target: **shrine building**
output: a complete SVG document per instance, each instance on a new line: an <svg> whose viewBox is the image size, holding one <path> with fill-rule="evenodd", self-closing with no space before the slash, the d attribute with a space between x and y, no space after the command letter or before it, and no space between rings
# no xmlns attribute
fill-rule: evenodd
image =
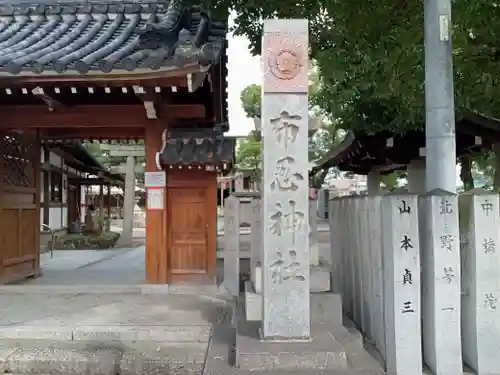
<svg viewBox="0 0 500 375"><path fill-rule="evenodd" d="M411 131L402 136L396 135L389 132L382 132L371 135L358 135L350 132L339 146L333 150L319 163L311 169L310 175L314 175L322 170L335 167L342 171L351 172L361 175L368 175L372 172L386 174L398 170L405 170L416 162L423 162L425 158L425 135L423 131ZM486 149L491 149L494 144L500 142L500 121L490 119L476 113L468 113L456 122L456 153L458 159L472 155Z"/></svg>
<svg viewBox="0 0 500 375"><path fill-rule="evenodd" d="M40 148L42 144L63 143L67 145L83 141L127 140L131 142L145 140L146 172L165 172L164 185L155 193L155 206L147 205L146 256L145 282L156 284L185 282L214 283L216 274L217 174L232 170L235 141L222 135L227 129L226 51L227 16L218 19L207 9L178 2L128 1L63 1L56 3L14 1L0 4L0 108L3 162L0 166L3 182L0 186L0 222L9 224L0 226L0 281L5 282L18 281L39 271L40 228L44 217L41 201L43 172Z"/></svg>

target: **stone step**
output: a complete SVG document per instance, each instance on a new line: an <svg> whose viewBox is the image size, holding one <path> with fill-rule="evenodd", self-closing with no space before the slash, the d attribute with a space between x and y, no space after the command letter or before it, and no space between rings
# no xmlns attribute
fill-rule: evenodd
<svg viewBox="0 0 500 375"><path fill-rule="evenodd" d="M0 285L0 294L48 294L52 295L57 294L142 294L146 295L153 294L188 295L198 295L217 296L219 288L215 285L164 285L142 284L120 285L97 284L93 285L80 285Z"/></svg>
<svg viewBox="0 0 500 375"><path fill-rule="evenodd" d="M279 374L288 375L292 374L329 375L381 375L385 374L381 364L366 351L363 340L358 334L351 334L344 326L338 326L330 333L341 347L336 353L345 353L345 367L343 361L338 361L339 368L333 368L317 370L306 365L299 369L290 365L285 369L281 367L284 361L293 362L294 358L285 358L281 355L273 355L273 360L281 362L279 366L271 366L275 369L268 369L262 368L262 364L248 363L242 363L238 349L232 351L231 346L236 344L233 337L237 336L234 328L229 325L219 325L214 328L207 354L207 359L203 375L236 374L248 375L269 374ZM317 343L309 346L309 359L316 363L325 353L318 349ZM258 352L268 358L271 351L263 345L258 344ZM280 349L290 354L297 350L291 350L284 344ZM230 365L235 361L247 369L235 368ZM305 356L302 352L295 360ZM253 367L249 370L248 365Z"/></svg>
<svg viewBox="0 0 500 375"><path fill-rule="evenodd" d="M379 372L373 372L365 370L357 370L353 369L341 370L278 370L260 371L256 371L236 369L233 369L229 372L225 372L219 375L379 375ZM204 372L203 375L214 375L217 373L208 373Z"/></svg>
<svg viewBox="0 0 500 375"><path fill-rule="evenodd" d="M205 359L207 345L185 345L180 344L172 345L165 344L153 345L144 345L138 344L126 345L119 343L107 346L97 342L83 344L76 342L53 342L49 345L44 341L27 341L19 343L0 341L0 373L32 375L48 374L55 375L141 375L161 373L167 375L197 375L201 373Z"/></svg>
<svg viewBox="0 0 500 375"><path fill-rule="evenodd" d="M151 326L129 326L125 325L109 326L79 326L19 326L0 326L0 340L4 339L25 340L50 340L73 341L97 341L106 343L111 342L132 342L136 341L143 342L166 342L179 343L186 342L201 343L208 342L210 335L211 327L207 325L201 325L197 326L191 325Z"/></svg>

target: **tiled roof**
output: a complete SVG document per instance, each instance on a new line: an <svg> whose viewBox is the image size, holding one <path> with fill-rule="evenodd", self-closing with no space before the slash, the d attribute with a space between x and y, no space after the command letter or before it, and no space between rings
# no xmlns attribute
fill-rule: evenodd
<svg viewBox="0 0 500 375"><path fill-rule="evenodd" d="M175 4L169 7L168 3L108 2L63 2L32 5L24 3L12 4L0 4L0 74L38 74L45 73L74 74L111 73L119 71L150 70L169 70L197 64L206 65L217 62L226 37L227 22L213 22L206 12L202 12L199 8L189 8L175 9Z"/></svg>
<svg viewBox="0 0 500 375"><path fill-rule="evenodd" d="M217 166L223 163L233 164L234 160L234 155L236 142L234 138L226 138L222 136L208 135L201 135L175 134L169 134L166 145L161 157L163 164L170 165L188 165L192 164L211 165Z"/></svg>

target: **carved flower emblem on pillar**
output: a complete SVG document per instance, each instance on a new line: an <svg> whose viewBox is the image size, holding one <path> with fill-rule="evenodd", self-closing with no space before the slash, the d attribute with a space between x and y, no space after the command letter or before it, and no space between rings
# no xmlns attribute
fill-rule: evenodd
<svg viewBox="0 0 500 375"><path fill-rule="evenodd" d="M285 79L292 79L296 77L300 72L303 65L299 58L293 51L287 50L283 50L279 52L275 63L277 71L280 73L278 78Z"/></svg>
<svg viewBox="0 0 500 375"><path fill-rule="evenodd" d="M272 34L264 37L263 52L263 57L265 66L264 77L264 92L295 92L308 93L308 63L307 34L296 34L292 36L288 35Z"/></svg>
<svg viewBox="0 0 500 375"><path fill-rule="evenodd" d="M271 71L273 75L280 79L287 80L293 79L299 75L303 66L302 59L298 56L297 52L290 49L279 50L275 57L272 61Z"/></svg>

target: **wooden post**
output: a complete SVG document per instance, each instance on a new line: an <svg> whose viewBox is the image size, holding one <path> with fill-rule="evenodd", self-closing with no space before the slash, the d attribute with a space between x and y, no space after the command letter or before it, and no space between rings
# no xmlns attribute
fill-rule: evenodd
<svg viewBox="0 0 500 375"><path fill-rule="evenodd" d="M102 182L100 184L99 197L100 201L99 199L99 226L101 231L104 230L104 186ZM102 224L102 228L101 226Z"/></svg>
<svg viewBox="0 0 500 375"><path fill-rule="evenodd" d="M43 224L50 225L50 180L51 178L50 169L46 170L42 173L44 174L43 185ZM50 166L50 151L46 148L44 148L44 164Z"/></svg>
<svg viewBox="0 0 500 375"><path fill-rule="evenodd" d="M60 219L61 227L64 227L64 205L65 201L64 196L65 196L64 181L64 160L61 156L60 167L60 176L61 176L59 188L60 192ZM66 195L67 197L67 193L66 191Z"/></svg>
<svg viewBox="0 0 500 375"><path fill-rule="evenodd" d="M107 186L107 209L108 217L107 230L108 232L111 231L111 186L109 183Z"/></svg>
<svg viewBox="0 0 500 375"><path fill-rule="evenodd" d="M166 193L164 190L164 201L163 210L146 210L146 282L153 284L166 284L169 282L168 277L168 254L167 207L168 202ZM162 142L162 133L164 128L159 124L150 124L145 131L146 159L146 172L157 172L156 159L156 153L160 151ZM148 206L146 201L146 208Z"/></svg>
<svg viewBox="0 0 500 375"><path fill-rule="evenodd" d="M135 156L127 156L127 169L125 179L124 204L124 208L123 229L120 239L121 244L125 246L132 246L133 230L133 223L134 219L133 215L135 199L135 175L134 171L135 165Z"/></svg>
<svg viewBox="0 0 500 375"><path fill-rule="evenodd" d="M35 262L34 266L36 274L34 275L39 276L40 264L40 224L41 188L40 184L41 176L41 155L40 151L41 145L39 131L37 130L35 134L34 141L35 145L34 149L33 162L34 181L35 193L36 215L36 222L37 224L34 229L35 231Z"/></svg>

